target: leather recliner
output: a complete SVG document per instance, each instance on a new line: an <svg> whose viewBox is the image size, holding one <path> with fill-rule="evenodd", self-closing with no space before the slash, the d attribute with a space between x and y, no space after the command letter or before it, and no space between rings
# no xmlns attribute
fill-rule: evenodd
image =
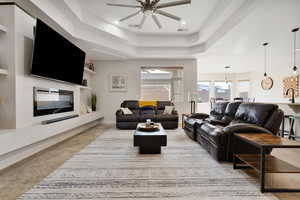
<svg viewBox="0 0 300 200"><path fill-rule="evenodd" d="M277 135L281 123L283 118L283 112L279 109L277 105L273 104L255 103L242 103L238 108L233 120L227 125L208 123L196 123L196 128L197 140L216 160L221 161L232 161L233 153L233 133L267 133ZM251 154L260 152L259 150L248 144L241 141L237 142L235 147L238 152L247 153Z"/></svg>
<svg viewBox="0 0 300 200"><path fill-rule="evenodd" d="M139 102L135 100L128 100L126 101L122 102L121 107L126 108L128 108L134 113L130 115L124 115L121 109L117 110L116 115L116 127L119 129L136 129L138 123L144 122L148 119L152 119L150 120L162 124L163 128L168 129L174 129L178 128L178 114L176 110L172 110L172 114L163 114L166 105L167 106L174 106L174 104L170 101L157 101L157 105L156 107L152 106L148 106L140 108L139 106Z"/></svg>
<svg viewBox="0 0 300 200"><path fill-rule="evenodd" d="M211 121L221 121L225 114L226 109L229 103L230 102L222 101L221 102L217 102L213 104L212 109L210 113L210 115L203 113L194 113L188 116L183 120L185 133L192 139L196 141L196 121L199 125L200 124L204 122L204 120Z"/></svg>

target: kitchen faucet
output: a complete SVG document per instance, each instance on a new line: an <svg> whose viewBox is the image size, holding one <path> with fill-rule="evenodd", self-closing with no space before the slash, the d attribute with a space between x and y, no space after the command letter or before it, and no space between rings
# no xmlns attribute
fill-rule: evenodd
<svg viewBox="0 0 300 200"><path fill-rule="evenodd" d="M288 95L290 90L292 91L292 98L290 99L291 103L295 103L295 92L294 88L290 88L286 91L286 95Z"/></svg>

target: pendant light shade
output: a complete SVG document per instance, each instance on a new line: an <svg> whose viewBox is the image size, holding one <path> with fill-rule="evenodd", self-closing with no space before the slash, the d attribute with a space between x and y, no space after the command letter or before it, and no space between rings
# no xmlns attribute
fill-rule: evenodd
<svg viewBox="0 0 300 200"><path fill-rule="evenodd" d="M225 66L225 81L227 85L228 83L228 70L232 67L228 66Z"/></svg>
<svg viewBox="0 0 300 200"><path fill-rule="evenodd" d="M291 32L294 34L294 39L293 43L294 41L293 48L293 66L292 70L293 68L293 72L296 76L298 73L298 67L296 65L296 59L297 43L297 33L299 30L299 28L295 28L294 30L293 28Z"/></svg>

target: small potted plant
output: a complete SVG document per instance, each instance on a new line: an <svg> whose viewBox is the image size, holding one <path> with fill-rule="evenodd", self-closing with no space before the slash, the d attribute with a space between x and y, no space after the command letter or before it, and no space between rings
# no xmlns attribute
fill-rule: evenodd
<svg viewBox="0 0 300 200"><path fill-rule="evenodd" d="M96 94L92 94L91 99L91 101L92 111L96 111L97 99L97 98Z"/></svg>

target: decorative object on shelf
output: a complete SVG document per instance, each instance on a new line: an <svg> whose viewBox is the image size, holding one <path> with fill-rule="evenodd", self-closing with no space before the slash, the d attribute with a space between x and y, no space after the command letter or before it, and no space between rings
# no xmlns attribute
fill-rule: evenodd
<svg viewBox="0 0 300 200"><path fill-rule="evenodd" d="M87 106L84 104L80 104L80 115L83 115L88 113Z"/></svg>
<svg viewBox="0 0 300 200"><path fill-rule="evenodd" d="M97 99L97 98L96 94L92 94L91 99L91 101L92 111L96 111Z"/></svg>
<svg viewBox="0 0 300 200"><path fill-rule="evenodd" d="M294 97L298 97L299 95L299 75L295 75L297 76L292 76L284 78L283 81L283 97L286 98L291 98L293 97L293 93L294 93ZM293 90L293 92L292 92L288 92L289 88L290 90L291 91L291 87Z"/></svg>
<svg viewBox="0 0 300 200"><path fill-rule="evenodd" d="M262 81L261 82L261 86L263 90L270 90L273 86L273 79L269 76L267 74L267 64L268 66L267 59L267 45L268 47L269 43L263 43L264 49L264 77Z"/></svg>
<svg viewBox="0 0 300 200"><path fill-rule="evenodd" d="M127 74L111 74L109 78L110 78L109 83L110 91L115 92L122 92L127 91L127 78L128 78Z"/></svg>
<svg viewBox="0 0 300 200"><path fill-rule="evenodd" d="M296 65L296 59L297 43L297 33L299 30L299 28L295 28L294 30L293 28L291 32L294 33L294 40L293 55L293 72L296 76L298 73L298 67Z"/></svg>
<svg viewBox="0 0 300 200"><path fill-rule="evenodd" d="M225 81L227 85L229 83L228 78L228 70L232 67L228 66L225 66Z"/></svg>
<svg viewBox="0 0 300 200"><path fill-rule="evenodd" d="M92 108L89 106L87 106L87 113L91 113L92 112Z"/></svg>
<svg viewBox="0 0 300 200"><path fill-rule="evenodd" d="M88 86L88 82L87 79L83 79L82 84L82 85L87 87Z"/></svg>
<svg viewBox="0 0 300 200"><path fill-rule="evenodd" d="M105 5L112 6L131 8L136 8L139 10L115 22L115 24L119 24L121 22L129 19L140 14L142 14L142 18L140 24L137 24L129 25L129 27L137 28L142 29L145 22L148 17L151 17L159 29L163 28L162 27L161 23L158 18L157 15L159 15L164 16L177 21L181 23L187 23L181 19L183 18L181 18L168 12L161 10L163 8L173 7L187 4L191 4L191 0L179 0L171 2L161 3L160 4L160 0L139 0L135 1L140 4L134 4L136 5L120 4L108 3Z"/></svg>
<svg viewBox="0 0 300 200"><path fill-rule="evenodd" d="M86 62L85 64L85 68L86 68L92 71L95 71L94 66L95 65L91 62Z"/></svg>

